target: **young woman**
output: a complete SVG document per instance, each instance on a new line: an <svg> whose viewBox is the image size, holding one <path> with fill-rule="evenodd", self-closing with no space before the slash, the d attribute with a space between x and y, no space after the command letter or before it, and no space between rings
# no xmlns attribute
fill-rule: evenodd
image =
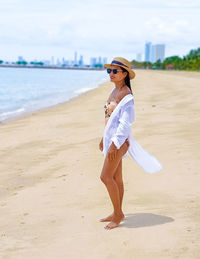
<svg viewBox="0 0 200 259"><path fill-rule="evenodd" d="M118 57L113 59L112 63L103 65L107 68L107 71L110 76L110 81L114 83L115 85L104 107L105 109L105 125L104 135L99 145L99 149L103 152L105 159L101 175L101 180L105 185L109 194L114 210L112 214L107 217L100 220L102 222L111 222L104 228L109 230L117 227L124 218L124 215L122 209L122 199L123 201L124 188L122 176L122 159L126 156L127 150L132 157L146 172L153 173L159 171L162 167L155 157L154 157L142 148L132 137L131 126L134 120L134 103L130 80L134 78L135 74L131 67L131 63L126 59Z"/></svg>

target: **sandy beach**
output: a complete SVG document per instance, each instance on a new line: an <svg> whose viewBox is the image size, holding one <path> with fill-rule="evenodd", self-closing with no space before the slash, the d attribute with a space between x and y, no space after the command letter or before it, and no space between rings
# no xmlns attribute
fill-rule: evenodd
<svg viewBox="0 0 200 259"><path fill-rule="evenodd" d="M200 207L200 190L199 186L200 178L200 160L199 143L200 121L199 117L200 105L200 73L192 72L136 70L136 78L132 82L135 104L136 119L132 128L134 138L148 151L157 157L163 166L163 171L153 175L145 173L129 156L123 160L123 174L125 189L123 208L126 217L119 227L109 231L104 230L105 223L100 223L99 219L112 213L112 206L106 188L100 180L100 175L103 162L103 156L98 147L104 128L104 104L109 93L113 87L112 83L107 83L76 98L61 105L43 110L0 124L0 259L58 259L62 258L111 259L163 259L168 258L200 259Z"/></svg>

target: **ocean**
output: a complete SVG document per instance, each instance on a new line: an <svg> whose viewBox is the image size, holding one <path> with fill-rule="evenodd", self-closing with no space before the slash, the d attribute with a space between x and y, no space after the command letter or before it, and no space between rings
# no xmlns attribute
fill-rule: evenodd
<svg viewBox="0 0 200 259"><path fill-rule="evenodd" d="M109 81L105 71L81 70L44 69L24 68L4 68L0 67L0 122L23 114L29 112L31 112L59 104L67 101L85 92L98 87L102 83Z"/></svg>

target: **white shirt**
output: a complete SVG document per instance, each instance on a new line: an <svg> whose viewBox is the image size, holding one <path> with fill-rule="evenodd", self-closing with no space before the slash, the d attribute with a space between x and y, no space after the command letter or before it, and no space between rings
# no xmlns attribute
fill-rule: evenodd
<svg viewBox="0 0 200 259"><path fill-rule="evenodd" d="M103 153L105 157L110 146L113 142L118 150L128 137L130 144L130 146L128 151L132 158L143 168L145 172L152 173L158 172L163 168L156 158L146 151L133 139L132 132L132 124L135 119L134 105L133 94L128 94L120 101L112 113L108 121L104 130L103 145ZM128 154L126 154L122 157L124 157Z"/></svg>

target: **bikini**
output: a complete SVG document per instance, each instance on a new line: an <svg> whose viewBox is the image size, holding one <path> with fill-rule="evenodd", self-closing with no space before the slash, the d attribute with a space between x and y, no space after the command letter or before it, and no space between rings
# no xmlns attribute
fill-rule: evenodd
<svg viewBox="0 0 200 259"><path fill-rule="evenodd" d="M105 118L109 118L111 115L111 114L116 107L117 105L116 101L112 101L110 102L106 102L105 106L104 104L105 114Z"/></svg>

